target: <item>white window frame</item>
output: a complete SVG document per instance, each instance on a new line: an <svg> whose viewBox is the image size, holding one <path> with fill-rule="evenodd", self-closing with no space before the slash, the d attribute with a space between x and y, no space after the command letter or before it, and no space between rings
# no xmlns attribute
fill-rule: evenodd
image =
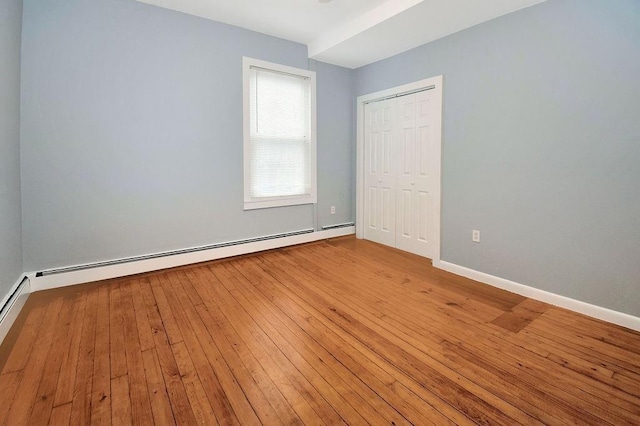
<svg viewBox="0 0 640 426"><path fill-rule="evenodd" d="M248 210L275 207L308 204L315 204L317 200L317 158L316 135L316 76L315 72L246 57L243 57L243 155L244 177L244 210ZM251 198L250 165L250 67L256 67L264 69L308 78L310 82L310 138L309 142L310 162L310 194L299 196L280 196L257 198Z"/></svg>

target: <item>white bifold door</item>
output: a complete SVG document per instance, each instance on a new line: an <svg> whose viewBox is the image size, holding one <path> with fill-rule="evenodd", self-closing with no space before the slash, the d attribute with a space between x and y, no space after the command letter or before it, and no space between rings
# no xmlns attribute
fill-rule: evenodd
<svg viewBox="0 0 640 426"><path fill-rule="evenodd" d="M437 167L436 148L432 145L436 143L433 106L435 102L433 89L365 104L365 148L364 238L423 256L432 258L435 250L434 236L436 215L433 206L433 196L438 193L434 185L438 184L432 173Z"/></svg>

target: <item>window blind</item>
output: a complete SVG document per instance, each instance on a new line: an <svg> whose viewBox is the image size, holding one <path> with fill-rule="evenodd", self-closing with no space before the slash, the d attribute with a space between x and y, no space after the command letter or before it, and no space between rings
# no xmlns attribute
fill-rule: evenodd
<svg viewBox="0 0 640 426"><path fill-rule="evenodd" d="M251 66L250 71L250 135L249 139L250 197L254 199L273 197L302 196L311 194L310 97L310 78Z"/></svg>

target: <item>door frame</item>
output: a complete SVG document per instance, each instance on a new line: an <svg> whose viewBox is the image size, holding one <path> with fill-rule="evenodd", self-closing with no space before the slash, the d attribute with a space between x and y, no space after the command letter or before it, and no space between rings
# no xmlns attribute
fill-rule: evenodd
<svg viewBox="0 0 640 426"><path fill-rule="evenodd" d="M443 75L433 77L357 97L357 125L356 130L357 134L356 147L356 237L360 239L364 238L364 171L364 140L365 134L364 129L365 123L364 110L365 104L400 95L427 89L435 91L436 99L434 112L436 128L434 132L436 139L434 146L435 155L437 159L434 172L435 186L437 193L433 194L434 205L434 218L435 222L434 243L435 249L432 261L435 266L440 262L441 242L441 196L442 190L441 185L442 141L443 85Z"/></svg>

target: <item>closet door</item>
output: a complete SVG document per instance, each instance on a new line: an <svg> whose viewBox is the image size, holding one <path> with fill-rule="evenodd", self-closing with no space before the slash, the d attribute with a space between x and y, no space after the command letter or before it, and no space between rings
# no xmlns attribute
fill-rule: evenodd
<svg viewBox="0 0 640 426"><path fill-rule="evenodd" d="M365 222L364 237L369 240L395 247L396 233L396 164L394 152L394 140L396 124L395 98L383 101L370 103L365 106L365 192L364 196L365 210L364 218Z"/></svg>
<svg viewBox="0 0 640 426"><path fill-rule="evenodd" d="M357 224L357 236L433 259L440 259L440 192L442 105L442 75L363 96L358 98L358 125Z"/></svg>
<svg viewBox="0 0 640 426"><path fill-rule="evenodd" d="M432 257L434 250L432 238L434 216L432 212L432 180L431 176L433 167L433 130L431 113L432 97L433 91L425 91L397 98L397 161L397 194L396 247L426 257Z"/></svg>

